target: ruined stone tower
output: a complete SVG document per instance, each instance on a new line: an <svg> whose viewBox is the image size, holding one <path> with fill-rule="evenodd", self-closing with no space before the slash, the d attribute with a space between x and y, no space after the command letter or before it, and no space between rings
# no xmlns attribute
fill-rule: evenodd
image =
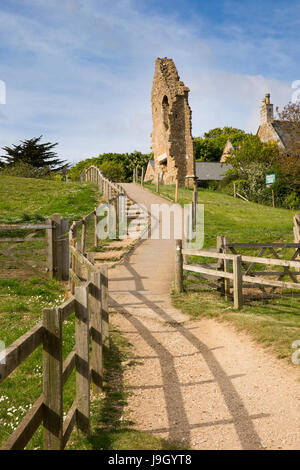
<svg viewBox="0 0 300 470"><path fill-rule="evenodd" d="M165 184L174 184L178 176L179 185L185 185L192 188L194 180L194 148L191 130L191 110L188 103L188 96L189 90L180 79L174 63L172 59L164 58L157 58L155 65L155 71L152 90L152 115L153 119L152 148L154 154L155 170L155 182L158 178Z"/></svg>

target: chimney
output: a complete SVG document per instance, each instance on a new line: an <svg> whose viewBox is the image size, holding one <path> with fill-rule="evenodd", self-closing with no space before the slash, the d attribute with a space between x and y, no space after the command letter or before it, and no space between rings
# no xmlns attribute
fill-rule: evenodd
<svg viewBox="0 0 300 470"><path fill-rule="evenodd" d="M274 121L274 117L273 104L270 103L270 95L271 94L267 93L262 101L262 105L260 111L260 124L272 123Z"/></svg>

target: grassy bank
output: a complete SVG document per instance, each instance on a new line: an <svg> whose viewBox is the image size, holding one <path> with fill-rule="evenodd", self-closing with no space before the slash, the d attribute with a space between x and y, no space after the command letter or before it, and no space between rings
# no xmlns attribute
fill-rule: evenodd
<svg viewBox="0 0 300 470"><path fill-rule="evenodd" d="M198 194L199 203L204 204L205 230L205 248L216 246L216 239L217 235L223 235L228 237L229 241L236 242L293 242L293 218L294 212L286 209L275 208L245 201L235 198L224 193L199 189ZM179 203L182 205L191 203L193 191L180 186L179 191ZM160 195L174 202L175 186L171 185L169 186L160 186ZM155 186L146 182L145 187L155 193Z"/></svg>
<svg viewBox="0 0 300 470"><path fill-rule="evenodd" d="M123 387L123 372L134 363L128 360L130 345L121 335L119 331L112 329L110 339L111 347L105 358L104 366L105 370L103 394L92 398L91 409L92 430L90 438L85 438L73 432L68 448L73 449L177 449L176 443L172 443L149 434L137 431L124 414L124 408L127 402L128 393ZM44 180L7 177L0 177L0 223L16 223L25 222L32 223L44 220L53 213L59 213L71 220L78 219L92 210L100 197L94 185L89 184L56 182ZM66 296L65 286L53 280L49 281L40 276L36 276L19 266L10 259L0 254L1 267L0 272L0 339L7 347L41 320L43 308L50 308L61 304ZM41 346L0 385L0 446L6 441L42 392L42 351ZM14 253L34 265L45 261L45 233L37 232L40 236L32 241L21 244ZM74 346L74 313L63 325L63 355L65 359ZM75 397L75 375L73 371L64 388L64 414L68 411ZM42 431L41 426L28 445L26 449L42 449ZM87 229L87 245L94 250L93 219L90 219ZM0 232L0 236L9 237L16 233L18 237L23 237L24 231L16 232ZM103 241L96 251L110 250L108 241ZM0 249L7 249L11 244L2 243ZM36 254L33 249L41 250ZM24 252L25 247L30 254Z"/></svg>
<svg viewBox="0 0 300 470"><path fill-rule="evenodd" d="M297 294L279 291L269 300L248 297L246 304L241 312L234 311L232 301L225 301L211 284L205 281L198 281L190 279L185 281L185 293L173 296L174 305L195 319L200 319L204 317L212 317L218 320L231 322L236 329L247 332L258 342L270 350L279 358L285 358L291 364L291 356L293 351L291 347L292 342L300 338L300 300ZM205 248L216 247L216 235L226 235L231 242L293 242L293 211L274 208L253 203L248 203L225 194L206 190L199 190L199 202L204 204L205 216ZM192 191L185 188L179 188L179 203L182 205L192 202ZM160 195L174 201L175 186L160 186ZM284 249L279 251L280 257L291 257L293 250ZM248 249L242 251L257 256L258 249ZM146 183L146 187L155 193L155 186ZM191 257L191 262L195 263L199 262L199 258ZM264 256L275 256L267 252ZM211 258L206 262L213 262Z"/></svg>
<svg viewBox="0 0 300 470"><path fill-rule="evenodd" d="M0 223L19 223L24 222L33 223L44 220L53 213L59 213L72 220L77 219L91 211L96 204L99 196L94 185L88 184L58 182L41 179L18 178L0 176ZM0 272L0 339L7 347L41 320L43 308L50 308L62 303L65 297L65 286L53 280L50 281L23 268L4 254L0 254L1 267ZM40 347L8 378L0 386L0 445L5 441L20 422L34 402L42 392L42 351ZM42 230L32 241L19 244L14 252L17 257L28 262L30 266L34 266L41 269L41 275L45 260L45 234ZM63 335L64 339L63 352L65 358L74 346L74 318L71 317L64 325ZM64 390L64 398L65 410L72 404L74 397L74 382L75 378L73 373ZM42 434L40 429L27 447L31 449L40 448L42 443ZM0 236L5 238L14 236L23 237L25 231L1 231ZM0 249L6 250L11 247L12 243L1 243Z"/></svg>
<svg viewBox="0 0 300 470"><path fill-rule="evenodd" d="M75 220L91 211L95 205L97 200L96 186L89 183L71 183L61 182L44 179L36 179L6 176L0 176L0 224L9 223L31 222L44 220L51 215L55 213L60 213L63 217Z"/></svg>

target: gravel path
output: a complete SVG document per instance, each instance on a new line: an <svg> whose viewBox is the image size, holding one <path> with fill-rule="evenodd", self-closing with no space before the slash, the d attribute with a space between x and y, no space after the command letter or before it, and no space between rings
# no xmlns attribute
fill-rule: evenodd
<svg viewBox="0 0 300 470"><path fill-rule="evenodd" d="M110 299L111 311L118 312L111 316L112 323L118 326L132 344L136 363L125 372L124 388L132 392L125 412L135 421L137 429L180 441L194 449L300 449L300 388L298 371L284 364L252 342L248 336L235 332L232 327L212 320L193 321L172 306L170 300L170 288L173 280L174 258L174 240L146 240L139 244L123 264L110 270ZM149 208L150 204L166 201L134 184L126 184L126 191L131 198Z"/></svg>

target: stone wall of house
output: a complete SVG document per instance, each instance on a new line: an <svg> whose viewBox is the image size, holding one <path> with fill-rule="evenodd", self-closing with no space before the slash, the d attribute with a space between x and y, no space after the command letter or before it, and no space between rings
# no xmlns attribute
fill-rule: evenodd
<svg viewBox="0 0 300 470"><path fill-rule="evenodd" d="M151 164L149 160L147 167L144 179L144 181L149 181L154 180L155 172L154 174L154 169Z"/></svg>
<svg viewBox="0 0 300 470"><path fill-rule="evenodd" d="M270 103L270 94L268 93L262 101L262 104L260 110L260 125L257 134L261 142L279 142L279 138L273 126L274 118L274 113L273 104Z"/></svg>
<svg viewBox="0 0 300 470"><path fill-rule="evenodd" d="M172 59L164 58L163 59L157 58L155 65L155 71L152 90L152 113L153 121L152 144L152 150L154 154L155 168L155 182L158 178L166 184L174 184L177 177L180 185L192 186L194 179L194 146L191 131L191 110L188 103L188 96L189 90L180 79L174 63Z"/></svg>
<svg viewBox="0 0 300 470"><path fill-rule="evenodd" d="M271 123L266 123L261 125L260 126L257 133L257 134L261 142L267 142L278 141L278 137Z"/></svg>

